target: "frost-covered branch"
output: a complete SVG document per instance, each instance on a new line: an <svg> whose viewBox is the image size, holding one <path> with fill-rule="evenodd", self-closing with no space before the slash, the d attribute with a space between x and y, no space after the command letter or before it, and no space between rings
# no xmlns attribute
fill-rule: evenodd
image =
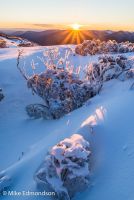
<svg viewBox="0 0 134 200"><path fill-rule="evenodd" d="M17 63L17 67L23 77L27 80L28 80L28 78L23 68L24 68L25 67L21 68L23 67L20 67L20 60L23 55L24 51L21 49L18 50Z"/></svg>

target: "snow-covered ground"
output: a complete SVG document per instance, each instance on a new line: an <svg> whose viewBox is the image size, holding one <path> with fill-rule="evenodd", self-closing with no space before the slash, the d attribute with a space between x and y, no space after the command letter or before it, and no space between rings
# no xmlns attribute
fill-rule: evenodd
<svg viewBox="0 0 134 200"><path fill-rule="evenodd" d="M9 48L15 48L22 44L32 44L32 43L25 39L19 38L15 37L17 38L8 38L7 36L7 38L3 36L0 36L0 40L5 42L6 47Z"/></svg>
<svg viewBox="0 0 134 200"><path fill-rule="evenodd" d="M134 125L133 121L134 117L134 108L133 104L134 98L134 91L129 89L133 81L134 80L128 80L124 82L117 80L112 80L105 83L100 94L91 99L82 107L57 120L29 119L25 111L25 106L31 103L40 103L41 99L37 96L31 94L31 91L27 89L26 83L16 67L17 49L0 49L0 86L3 90L5 97L0 103L0 171L1 171L11 178L11 185L9 189L11 191L37 191L36 185L33 177L35 172L44 159L49 149L54 145L65 138L70 136L75 133L83 135L86 139L90 141L92 152L92 167L91 184L87 190L77 195L74 199L82 200L103 200L107 199L114 200L134 200L134 189L133 191L134 180ZM41 63L37 57L42 57L45 47L32 47L30 48L24 48L24 53L27 72L31 73L30 63L33 58L35 62L38 62L36 71L43 70L44 66L40 67ZM98 56L72 56L70 58L75 64L85 66L88 62L95 61ZM9 196L5 195L0 198L4 200L13 199L39 200L50 198L47 196ZM63 46L59 48L62 51L67 48ZM125 54L129 57L134 55L132 52L131 54Z"/></svg>

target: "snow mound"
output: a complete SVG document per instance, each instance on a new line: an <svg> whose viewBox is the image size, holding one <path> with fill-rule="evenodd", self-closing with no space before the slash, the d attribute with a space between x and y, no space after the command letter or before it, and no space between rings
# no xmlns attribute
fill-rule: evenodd
<svg viewBox="0 0 134 200"><path fill-rule="evenodd" d="M78 134L74 134L69 138L67 138L60 142L51 149L48 156L45 159L45 160L41 166L37 171L35 175L35 179L37 183L37 186L41 189L50 190L55 192L55 196L58 200L65 199L69 200L70 199L78 192L82 191L89 185L90 171L90 163L89 165L91 151L90 153L90 147L89 142L85 140L82 136Z"/></svg>

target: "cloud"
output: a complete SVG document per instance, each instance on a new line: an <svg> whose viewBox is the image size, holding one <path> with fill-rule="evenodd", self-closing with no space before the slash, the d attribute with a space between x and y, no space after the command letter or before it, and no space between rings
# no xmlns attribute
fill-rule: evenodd
<svg viewBox="0 0 134 200"><path fill-rule="evenodd" d="M50 29L65 29L66 27L66 25L56 24L31 24L34 26L39 28Z"/></svg>

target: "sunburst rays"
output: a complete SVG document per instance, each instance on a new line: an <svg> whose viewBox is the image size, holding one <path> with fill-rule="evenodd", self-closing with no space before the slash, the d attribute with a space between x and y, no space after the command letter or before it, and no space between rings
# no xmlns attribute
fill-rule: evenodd
<svg viewBox="0 0 134 200"><path fill-rule="evenodd" d="M69 44L67 43L73 44L77 44L81 43L84 39L85 38L83 32L84 31L78 30L68 30L65 35L65 37L63 41L62 40L62 44Z"/></svg>

